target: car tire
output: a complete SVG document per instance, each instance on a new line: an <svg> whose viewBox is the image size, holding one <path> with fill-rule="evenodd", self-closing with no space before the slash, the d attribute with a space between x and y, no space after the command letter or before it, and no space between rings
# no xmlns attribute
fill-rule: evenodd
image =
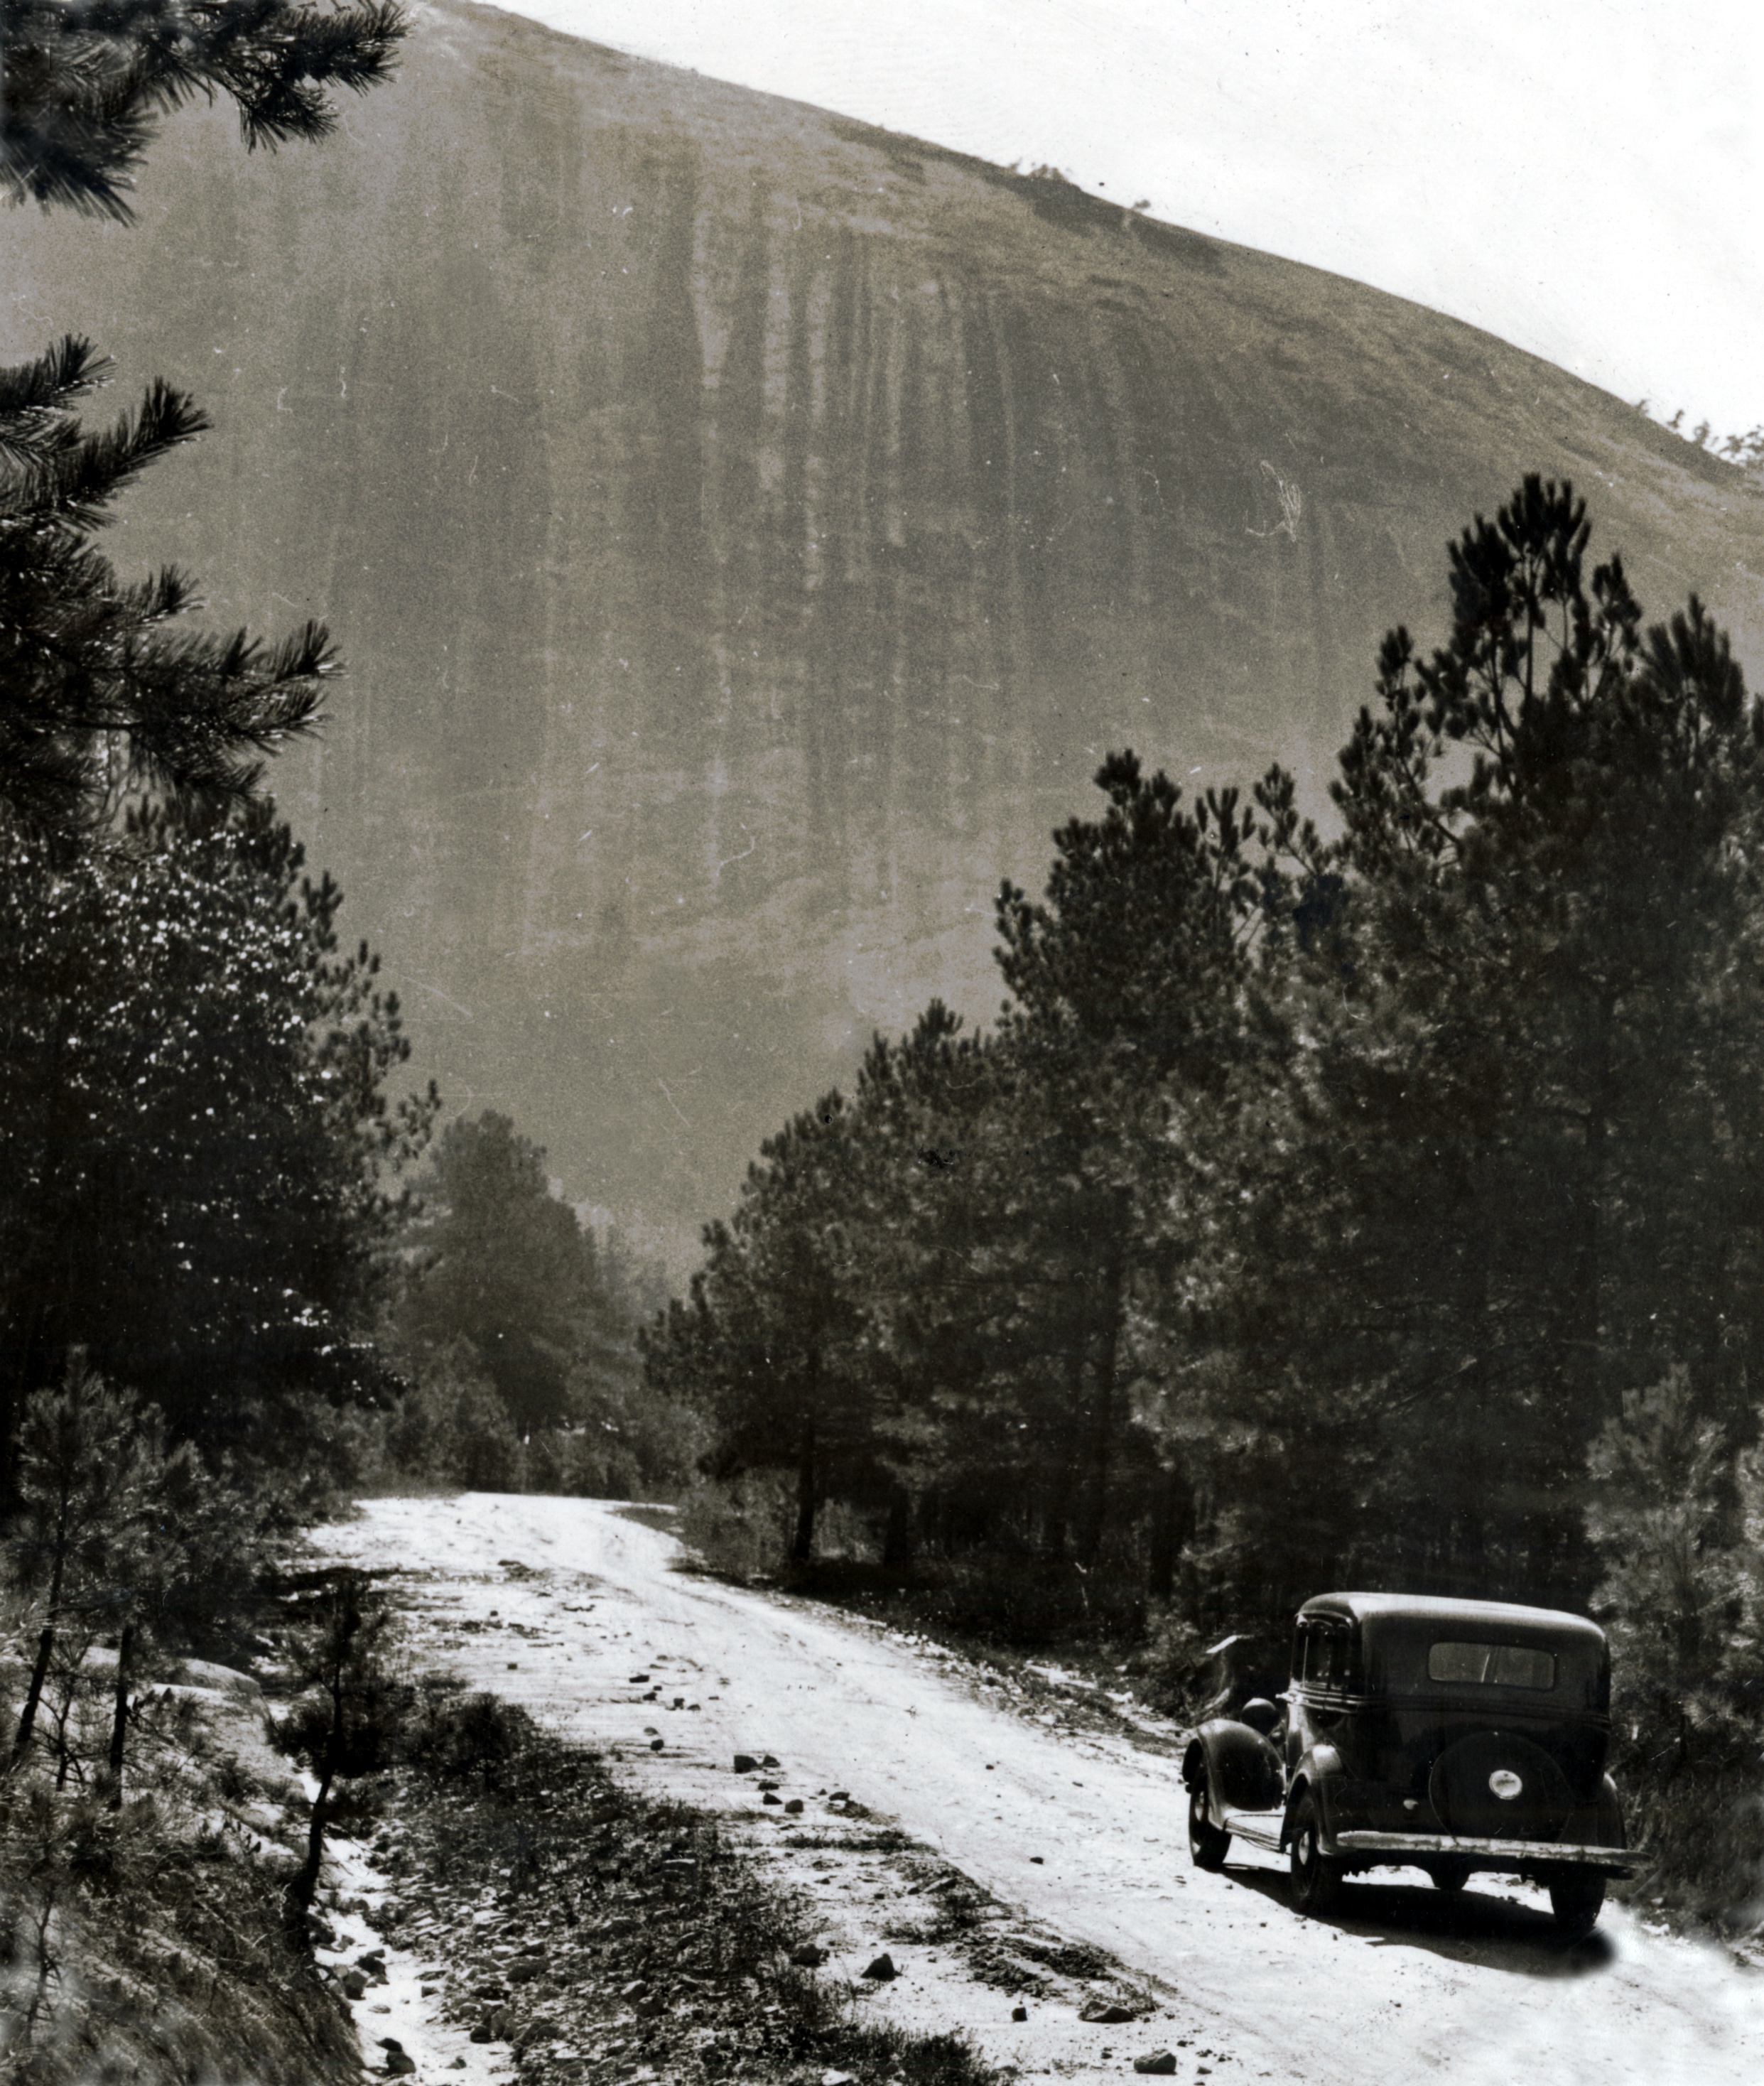
<svg viewBox="0 0 1764 2086"><path fill-rule="evenodd" d="M1597 1921L1605 1895L1606 1879L1597 1872L1576 1872L1550 1884L1549 1892L1553 1914L1558 1929L1571 1938L1580 1938L1591 1932Z"/></svg>
<svg viewBox="0 0 1764 2086"><path fill-rule="evenodd" d="M1442 1860L1435 1864L1430 1873L1435 1887L1445 1894L1456 1896L1464 1890L1472 1873L1472 1867L1468 1860L1459 1858Z"/></svg>
<svg viewBox="0 0 1764 2086"><path fill-rule="evenodd" d="M1231 1836L1211 1821L1206 1783L1203 1780L1191 1786L1189 1794L1188 1837L1191 1856L1195 1867L1212 1872L1222 1868Z"/></svg>
<svg viewBox="0 0 1764 2086"><path fill-rule="evenodd" d="M1324 1853L1320 1813L1314 1794L1307 1792L1299 1802L1292 1817L1290 1842L1292 1902L1296 1910L1310 1916L1325 1914L1338 1901L1343 1881L1341 1861Z"/></svg>

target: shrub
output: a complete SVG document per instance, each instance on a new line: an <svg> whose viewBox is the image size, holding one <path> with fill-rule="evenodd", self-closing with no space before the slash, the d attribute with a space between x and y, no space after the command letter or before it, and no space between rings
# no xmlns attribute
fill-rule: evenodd
<svg viewBox="0 0 1764 2086"><path fill-rule="evenodd" d="M1764 1661L1759 1654L1764 1608L1764 1477L1758 1451L1734 1453L1717 1422L1700 1416L1687 1369L1673 1367L1659 1383L1625 1394L1622 1412L1602 1429L1588 1456L1593 1482L1587 1523L1605 1567L1592 1604L1608 1628L1613 1654L1613 1765L1628 1803L1631 1836L1654 1850L1656 1865L1642 1888L1700 1921L1721 1927L1753 1925L1764 1913L1764 1867L1758 1826L1764 1812Z"/></svg>
<svg viewBox="0 0 1764 2086"><path fill-rule="evenodd" d="M701 1481L687 1492L681 1504L677 1531L683 1544L710 1572L741 1580L772 1577L780 1571L787 1554L795 1515L793 1485L777 1473L760 1471L722 1482Z"/></svg>

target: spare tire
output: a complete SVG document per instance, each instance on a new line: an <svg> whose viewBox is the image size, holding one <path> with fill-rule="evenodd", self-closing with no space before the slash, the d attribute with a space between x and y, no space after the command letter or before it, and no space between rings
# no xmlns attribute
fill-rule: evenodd
<svg viewBox="0 0 1764 2086"><path fill-rule="evenodd" d="M1547 1752L1524 1737L1496 1731L1474 1735L1449 1747L1436 1760L1429 1781L1429 1798L1449 1832L1464 1837L1547 1841L1558 1837L1573 1807L1573 1794L1562 1769Z"/></svg>

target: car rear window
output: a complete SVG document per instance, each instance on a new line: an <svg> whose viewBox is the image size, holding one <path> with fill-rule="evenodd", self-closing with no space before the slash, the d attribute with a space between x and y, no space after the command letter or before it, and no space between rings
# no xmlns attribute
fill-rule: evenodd
<svg viewBox="0 0 1764 2086"><path fill-rule="evenodd" d="M1437 1682L1549 1690L1556 1684L1556 1659L1554 1654L1540 1649L1515 1645L1438 1640L1430 1646L1427 1662L1428 1678Z"/></svg>

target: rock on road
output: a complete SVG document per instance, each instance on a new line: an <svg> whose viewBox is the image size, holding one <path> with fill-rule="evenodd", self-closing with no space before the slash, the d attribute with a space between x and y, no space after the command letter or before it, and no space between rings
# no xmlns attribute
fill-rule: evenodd
<svg viewBox="0 0 1764 2086"><path fill-rule="evenodd" d="M1180 1995L1233 2041L1231 2075L1337 2086L1435 2075L1467 2086L1600 2081L1600 2086L1753 2086L1764 2076L1764 1979L1719 1952L1670 1939L1608 1906L1594 1943L1565 1949L1533 1892L1486 1880L1450 1905L1411 1871L1350 1886L1340 1918L1304 1921L1289 1910L1281 1868L1235 1845L1224 1874L1197 1871L1187 1856L1185 1797L1171 1758L1122 1739L1045 1729L943 1671L912 1644L809 1602L727 1586L670 1569L681 1553L673 1538L601 1501L477 1494L364 1501L359 1519L321 1531L322 1547L337 1558L406 1573L419 1655L524 1705L558 1729L618 1752L648 1789L721 1808L746 1794L729 1772L735 1751L770 1749L800 1778L849 1790L1005 1901Z"/></svg>

